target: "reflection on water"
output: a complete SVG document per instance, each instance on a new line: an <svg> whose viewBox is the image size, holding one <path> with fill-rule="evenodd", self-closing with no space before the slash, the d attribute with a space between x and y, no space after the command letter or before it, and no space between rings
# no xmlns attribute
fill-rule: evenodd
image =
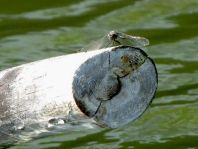
<svg viewBox="0 0 198 149"><path fill-rule="evenodd" d="M95 0L91 1L86 0L82 1L73 1L55 0L57 1L43 0L42 2L19 0L16 2L8 0L0 1L0 70L10 67L29 62L54 56L77 52L89 42L103 36L103 35L111 30L117 30L129 34L141 36L148 38L151 42L147 52L155 61L158 69L159 77L159 88L155 99L150 109L138 120L124 127L117 129L100 129L96 128L92 129L80 129L69 131L63 130L55 135L47 136L44 134L35 140L13 146L13 148L55 148L59 147L64 148L74 147L79 148L135 148L198 148L198 76L198 52L197 48L198 42L198 0L169 0L165 1L155 0L149 0L133 1L129 0L123 1L119 0L103 1L99 1Z"/></svg>

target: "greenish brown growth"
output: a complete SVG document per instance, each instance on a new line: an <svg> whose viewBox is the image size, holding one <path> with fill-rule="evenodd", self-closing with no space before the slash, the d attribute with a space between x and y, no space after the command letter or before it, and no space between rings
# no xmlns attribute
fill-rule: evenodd
<svg viewBox="0 0 198 149"><path fill-rule="evenodd" d="M147 57L140 53L141 52L134 51L134 54L132 55L128 55L126 54L121 57L121 61L123 65L122 64L123 72L124 70L126 74L128 74L132 71L138 70L136 69L139 68L145 61Z"/></svg>

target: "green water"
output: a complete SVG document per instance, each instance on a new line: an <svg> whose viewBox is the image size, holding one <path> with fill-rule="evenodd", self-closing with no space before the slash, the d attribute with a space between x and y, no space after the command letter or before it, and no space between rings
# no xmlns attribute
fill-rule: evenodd
<svg viewBox="0 0 198 149"><path fill-rule="evenodd" d="M89 42L101 37L110 30L116 30L127 33L147 37L150 41L150 45L148 48L148 54L155 60L159 75L159 85L156 97L148 111L140 118L134 122L121 128L115 129L94 129L78 131L74 130L36 139L31 141L14 146L11 148L51 148L91 148L144 148L167 148L190 149L198 148L198 47L198 0L139 0L135 1L129 0L111 0L107 1L103 0L77 0L73 1L59 0L54 1L46 0L19 0L15 1L11 0L0 0L0 70L21 64L50 57L76 52Z"/></svg>

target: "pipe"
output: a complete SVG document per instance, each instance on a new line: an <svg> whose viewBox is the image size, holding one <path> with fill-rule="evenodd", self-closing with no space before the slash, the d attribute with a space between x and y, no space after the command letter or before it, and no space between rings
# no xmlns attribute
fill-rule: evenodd
<svg viewBox="0 0 198 149"><path fill-rule="evenodd" d="M8 69L0 72L0 140L5 138L5 134L1 133L2 132L11 135L22 132L24 130L31 131L31 126L35 123L43 122L60 124L74 120L92 119L97 123L106 127L116 128L124 125L138 118L148 107L154 97L157 87L157 73L155 65L152 59L148 57L144 51L138 48L127 46L118 46L110 48L73 54L42 60Z"/></svg>

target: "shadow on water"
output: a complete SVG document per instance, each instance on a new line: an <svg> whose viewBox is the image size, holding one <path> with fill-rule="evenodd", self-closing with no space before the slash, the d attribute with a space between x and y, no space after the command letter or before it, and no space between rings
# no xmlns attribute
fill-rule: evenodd
<svg viewBox="0 0 198 149"><path fill-rule="evenodd" d="M196 136L179 136L177 137L164 139L163 138L162 142L151 142L147 143L139 141L135 141L127 142L122 143L120 149L123 149L131 147L131 148L144 149L149 149L147 148L156 149L168 149L166 148L183 149L191 148L193 149L198 147L198 137Z"/></svg>
<svg viewBox="0 0 198 149"><path fill-rule="evenodd" d="M123 1L112 1L111 3L99 4L95 5L97 6L93 6L93 8L85 13L76 16L72 16L60 17L52 19L47 20L35 19L15 18L17 19L5 18L4 18L2 22L0 24L0 38L6 37L7 36L19 34L23 34L29 32L39 31L57 28L58 27L66 27L64 26L71 27L79 27L83 26L90 21L109 12L113 11L119 8L125 7L129 5L134 3L135 2L130 0L127 0Z"/></svg>
<svg viewBox="0 0 198 149"><path fill-rule="evenodd" d="M187 101L183 101L177 100L179 101L173 101L169 103L154 103L150 106L153 107L164 106L177 105L191 104L196 103L198 102L198 98L193 100Z"/></svg>
<svg viewBox="0 0 198 149"><path fill-rule="evenodd" d="M194 73L198 72L197 71L195 68L197 67L198 63L197 61L185 61L168 58L157 58L156 61L157 64L174 65L178 65L176 64L182 65L182 67L178 67L167 70L168 75L169 74L173 74L178 76L181 74L188 74L189 78L191 75L189 74ZM172 97L173 99L180 95L188 95L190 90L198 89L198 83L194 82L195 83L176 85L178 86L174 89L158 90L156 96L156 98L166 97L167 96ZM196 98L192 100L174 100L170 102L166 103L154 103L150 106L152 107L159 106L176 105L183 104L197 103L198 101ZM193 96L192 98L194 98Z"/></svg>
<svg viewBox="0 0 198 149"><path fill-rule="evenodd" d="M119 139L114 139L108 138L105 136L109 131L110 133L111 129L107 129L103 130L103 131L91 134L81 137L80 137L76 139L75 140L62 142L58 148L60 149L71 148L87 146L89 146L89 144L93 145L94 144L106 144L119 141ZM58 147L52 148L54 147L50 148L52 147L48 148L49 149L54 149ZM50 142L53 143L61 143L59 142Z"/></svg>
<svg viewBox="0 0 198 149"><path fill-rule="evenodd" d="M161 97L169 95L169 96L184 95L188 94L188 91L193 89L197 89L198 88L198 84L197 83L195 84L189 84L176 87L178 88L176 89L167 90L163 91L159 91L157 92L157 96L158 98Z"/></svg>
<svg viewBox="0 0 198 149"><path fill-rule="evenodd" d="M137 30L139 29L134 30L130 30L126 33L131 34L144 36L150 39L151 44L154 45L164 43L168 43L175 42L180 40L187 39L194 37L196 37L198 34L198 13L191 13L189 14L183 14L175 16L168 17L167 20L173 21L179 26L177 26L173 28L161 29L163 28L156 29L158 28L152 29L143 29Z"/></svg>
<svg viewBox="0 0 198 149"><path fill-rule="evenodd" d="M174 99L177 95L187 95L189 91L194 89L198 89L198 85L197 83L195 84L191 84L180 86L179 86L175 89L166 90L162 91L158 91L156 95L156 98L164 97L169 96L171 96L174 100L170 101L172 102L164 103L153 103L152 102L151 107L162 106L178 105L189 104L198 103L198 98L195 98L191 97L194 99L182 100L178 100Z"/></svg>

